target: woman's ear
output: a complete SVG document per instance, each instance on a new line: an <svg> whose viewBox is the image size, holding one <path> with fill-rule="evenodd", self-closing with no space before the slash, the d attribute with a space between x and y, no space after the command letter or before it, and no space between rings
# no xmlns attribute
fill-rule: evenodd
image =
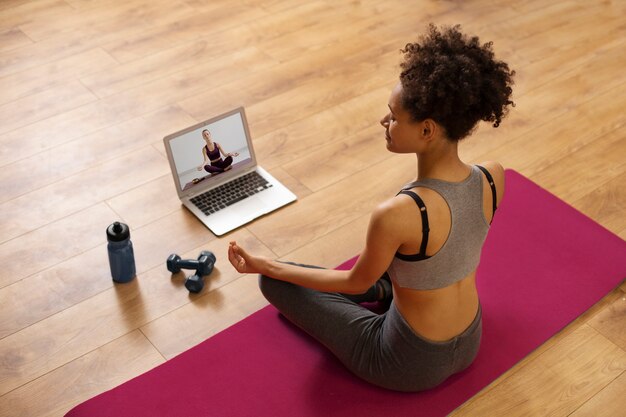
<svg viewBox="0 0 626 417"><path fill-rule="evenodd" d="M428 140L432 140L435 136L437 132L438 127L436 123L431 119L425 119L422 123L422 128L421 133L424 139Z"/></svg>

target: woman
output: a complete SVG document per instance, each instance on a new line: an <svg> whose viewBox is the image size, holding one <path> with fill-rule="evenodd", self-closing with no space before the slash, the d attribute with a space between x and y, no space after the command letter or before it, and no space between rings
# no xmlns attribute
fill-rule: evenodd
<svg viewBox="0 0 626 417"><path fill-rule="evenodd" d="M209 130L206 129L202 131L202 135L206 143L206 145L202 148L203 160L203 164L196 169L199 171L204 170L211 174L217 174L228 170L232 168L233 158L239 155L238 153L226 153L218 143L212 141L211 135ZM223 155L227 158L222 159L221 155Z"/></svg>
<svg viewBox="0 0 626 417"><path fill-rule="evenodd" d="M405 47L400 80L391 93L388 114L381 120L388 150L395 153L414 153L417 157L417 177L396 195L378 206L371 217L364 250L350 271L326 270L281 263L250 254L233 241L229 248L229 260L240 273L261 273L260 286L264 295L286 317L325 345L356 375L376 385L399 391L418 391L431 388L468 367L477 355L482 330L481 309L474 279L481 249L494 213L504 191L504 174L502 166L495 162L485 162L481 167L469 165L460 160L457 149L458 141L470 135L479 120L490 121L496 128L512 103L510 99L513 73L504 62L494 60L491 43L480 45L477 37L467 38L457 26L440 30L430 24L428 34ZM390 306L384 314L375 314L356 303L384 299Z"/></svg>

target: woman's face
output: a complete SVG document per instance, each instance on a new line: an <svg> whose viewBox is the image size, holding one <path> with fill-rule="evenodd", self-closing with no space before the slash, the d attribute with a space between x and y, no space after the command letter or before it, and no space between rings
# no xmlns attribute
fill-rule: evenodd
<svg viewBox="0 0 626 417"><path fill-rule="evenodd" d="M380 123L385 129L386 148L390 151L396 153L414 153L419 151L418 142L419 135L422 130L422 122L416 122L412 120L410 114L402 107L402 86L399 82L394 88L391 93L388 105L390 112L381 119Z"/></svg>
<svg viewBox="0 0 626 417"><path fill-rule="evenodd" d="M211 132L207 131L209 130L206 130L202 131L202 137L204 138L205 142L209 143L213 143L213 141L211 139Z"/></svg>

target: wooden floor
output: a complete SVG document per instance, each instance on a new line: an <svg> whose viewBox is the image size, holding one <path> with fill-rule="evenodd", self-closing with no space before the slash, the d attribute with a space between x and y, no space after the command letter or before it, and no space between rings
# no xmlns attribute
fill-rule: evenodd
<svg viewBox="0 0 626 417"><path fill-rule="evenodd" d="M2 0L0 8L0 416L59 416L78 403L150 369L265 306L253 278L239 275L226 263L227 242L234 238L253 251L269 256L332 267L361 251L370 210L415 175L415 157L386 154L379 119L385 114L388 96L399 75L400 49L425 29L427 23L462 24L466 31L494 41L496 54L518 72L514 98L517 105L498 130L485 125L460 148L467 163L495 159L535 181L621 237L626 239L626 25L626 1L542 0L421 1L387 0L338 1L242 0ZM453 413L460 416L520 415L626 416L626 283L618 289ZM219 239L179 205L165 155L161 137L239 105L245 105L260 163L298 195L298 202ZM119 218L131 225L139 277L130 284L114 286L109 275L104 227ZM172 279L163 262L171 252L194 258L202 248L216 252L219 261L202 294L190 296L182 285L182 274Z"/></svg>

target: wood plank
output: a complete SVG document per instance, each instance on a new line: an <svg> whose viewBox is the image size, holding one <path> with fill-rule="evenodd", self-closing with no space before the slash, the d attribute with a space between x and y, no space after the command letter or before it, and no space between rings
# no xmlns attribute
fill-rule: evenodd
<svg viewBox="0 0 626 417"><path fill-rule="evenodd" d="M257 277L245 276L230 284L212 291L196 303L190 303L144 326L141 330L166 358L170 359L249 316L268 304L258 289ZM171 337L173 331L178 335L175 339ZM216 319L207 320L208 316Z"/></svg>
<svg viewBox="0 0 626 417"><path fill-rule="evenodd" d="M15 100L0 106L0 134L6 132L22 127L31 123L36 122L78 107L98 99L78 81L71 81L45 90L35 94Z"/></svg>
<svg viewBox="0 0 626 417"><path fill-rule="evenodd" d="M103 4L107 4L113 6L117 3L117 0L65 0L72 8L80 10L92 8L101 6Z"/></svg>
<svg viewBox="0 0 626 417"><path fill-rule="evenodd" d="M242 60L249 56L256 60L267 60L267 56L254 47L236 51L232 51L232 34L227 37L213 36L210 40L202 39L164 50L142 59L123 64L112 70L104 70L82 78L81 82L100 97L105 97L190 68L201 66L206 74L214 73L225 65L219 62L227 62L231 65L247 65Z"/></svg>
<svg viewBox="0 0 626 417"><path fill-rule="evenodd" d="M0 97L0 104L5 104L17 99L41 92L62 84L75 77L80 77L100 70L109 71L118 63L100 48L93 48L59 60L5 76L0 78L0 89L3 93ZM91 87L87 86L92 93Z"/></svg>
<svg viewBox="0 0 626 417"><path fill-rule="evenodd" d="M626 188L624 184L626 180L626 171L601 186L592 190L591 192L581 197L572 204L577 209L616 234L624 227L624 218L626 203Z"/></svg>
<svg viewBox="0 0 626 417"><path fill-rule="evenodd" d="M47 39L9 51L0 52L0 77L16 73L25 70L52 63L60 59L68 58L75 54L81 53L115 41L129 37L136 33L144 31L149 27L146 23L138 24L131 26L125 25L124 21L116 21L116 30L101 31L96 28L85 30L68 31Z"/></svg>
<svg viewBox="0 0 626 417"><path fill-rule="evenodd" d="M597 393L626 369L626 353L588 326L584 325L569 336L519 371L515 376L507 379L492 390L480 402L470 403L460 408L457 415L472 416L497 415L518 416L555 414L568 415ZM551 401L537 400L539 398L551 398Z"/></svg>
<svg viewBox="0 0 626 417"><path fill-rule="evenodd" d="M359 255L364 248L367 230L370 219L370 214L366 214L359 217L353 221L333 230L325 235L302 246L282 257L282 260L328 268L334 268L355 256Z"/></svg>
<svg viewBox="0 0 626 417"><path fill-rule="evenodd" d="M73 55L87 51L94 47L88 39L77 38L73 32L64 37L42 42L38 42L15 49L4 51L0 51L0 77L4 77L10 75L26 70L49 64L57 60L67 58Z"/></svg>
<svg viewBox="0 0 626 417"><path fill-rule="evenodd" d="M626 122L624 115L620 110L624 102L623 95L626 91L626 84L622 84L609 91L597 95L573 108L566 113L553 117L546 122L535 125L528 118L518 113L516 108L511 111L511 119L506 119L498 129L492 129L484 123L475 135L467 143L462 142L460 149L462 156L471 160L481 160L494 159L531 177L537 172L569 155L579 151L583 147L594 142L606 140L606 136L613 132L617 132ZM510 152L511 147L515 148L517 152Z"/></svg>
<svg viewBox="0 0 626 417"><path fill-rule="evenodd" d="M558 2L546 3L539 7L534 7L530 10L526 10L517 14L516 18L505 21L497 21L493 23L494 28L500 32L511 31L516 34L515 39L520 42L524 42L528 38L541 36L542 39L549 40L555 32L561 31L571 19L575 19L581 16L589 17L591 11L595 9L593 3L582 4L575 1L560 1Z"/></svg>
<svg viewBox="0 0 626 417"><path fill-rule="evenodd" d="M116 339L146 323L189 302L188 291L173 291L169 273L163 266L140 276L127 284L120 284L81 303L77 304L31 326L0 340L0 358L6 365L0 377L0 393L5 394Z"/></svg>
<svg viewBox="0 0 626 417"><path fill-rule="evenodd" d="M5 287L0 290L0 339L1 339L70 307L113 286L109 268L106 244L100 243L106 240L103 228L97 234L92 231L88 231L97 246L63 260L59 257L52 260L58 263ZM99 226L106 227L104 222L108 221L112 217L108 216ZM89 273L76 273L82 269ZM46 257L49 261L53 259Z"/></svg>
<svg viewBox="0 0 626 417"><path fill-rule="evenodd" d="M9 132L0 136L0 166L8 164L44 151L104 128L109 127L149 112L131 111L120 107L126 103L117 103L112 100L99 100L95 102L30 125Z"/></svg>
<svg viewBox="0 0 626 417"><path fill-rule="evenodd" d="M519 13L526 13L542 9L550 4L540 0L521 0L523 1L518 1L511 4L510 5L511 8ZM481 0L480 4L484 3Z"/></svg>
<svg viewBox="0 0 626 417"><path fill-rule="evenodd" d="M168 173L138 187L118 195L106 201L107 204L126 221L135 228L139 228L147 224L154 222L163 217L181 210L185 210L182 206L177 194L172 175ZM152 202L146 205L146 201Z"/></svg>
<svg viewBox="0 0 626 417"><path fill-rule="evenodd" d="M206 91L214 91L214 86L231 82L239 78L262 70L273 65L275 62L257 50L248 48L236 52L226 60L222 60L202 66L188 69L126 91L122 93L106 97L103 101L119 103L130 111L135 106L142 106L144 114L146 109L154 109L159 108L166 104L173 104ZM211 77L211 83L206 82L208 73ZM210 99L201 106L210 106ZM189 113L198 120L205 120L197 117Z"/></svg>
<svg viewBox="0 0 626 417"><path fill-rule="evenodd" d="M575 127L576 123L568 123L575 115L587 121L585 116L590 117L601 117L605 120L615 119L608 128L601 124L594 124L594 132L599 129L603 132L609 131L616 127L620 126L624 119L622 113L614 111L615 105L619 105L623 100L616 91L624 91L624 79L612 77L611 88L606 89L602 86L594 87L588 84L595 83L595 77L580 76L594 72L608 56L608 62L615 63L612 57L617 51L622 42L611 43L593 54L588 56L584 64L580 66L575 70L560 77L558 81L548 87L533 89L525 92L520 96L515 94L513 99L517 104L515 108L511 109L511 113L504 121L501 128L512 123L514 128L509 135L524 141L536 138L538 133L532 133L531 129L538 129L545 125L552 129L557 128L562 130ZM490 129L483 125L475 136L480 138L487 146L490 138L501 133L501 129ZM569 115L557 125L553 121L565 114ZM576 135L568 134L578 140L589 136L581 135L579 131ZM616 101L612 103L602 103L600 96ZM563 95L563 90L572 91L572 95L567 97ZM540 136L553 133L550 129L546 129ZM607 109L608 113L602 113L597 106ZM534 73L532 77L541 77L540 73ZM541 163L541 159L535 157L535 162ZM555 136L565 133L555 132ZM566 102L566 106L561 105Z"/></svg>
<svg viewBox="0 0 626 417"><path fill-rule="evenodd" d="M163 357L138 330L127 334L67 364L0 397L0 416L30 415L35 416L61 416L85 399L101 393L129 380L133 376L143 373L164 362Z"/></svg>
<svg viewBox="0 0 626 417"><path fill-rule="evenodd" d="M0 245L0 262L4 265L0 279L0 288L18 281L33 274L55 265L60 262L92 248L106 239L104 232L107 226L117 217L113 211L103 203L96 203L74 214L25 234L19 238L6 241ZM7 212L5 219L13 219L13 215ZM1 226L4 230L8 222L3 222Z"/></svg>
<svg viewBox="0 0 626 417"><path fill-rule="evenodd" d="M202 16L188 20L177 25L176 30L165 28L158 29L158 33L146 33L139 39L124 44L125 55L133 56L137 53L143 54L147 51L154 51L161 50L164 44L171 47L197 39L200 34L212 33L204 40L209 41L216 37L221 38L228 37L231 48L238 47L254 42L264 51L273 44L280 43L276 37L283 37L293 46L293 33L301 33L302 29L318 22L322 19L338 15L328 3L323 1L315 1L302 4L285 2L289 7L279 4L275 6L251 2L243 7L253 9L268 10L273 12L254 19L240 18L244 25L238 25L231 27L218 27L219 32L211 32L216 28L212 27L207 28L206 21L223 21L210 16L206 17L207 12L216 13L219 9L219 3L213 2L193 2L188 4L198 9ZM118 59L125 61L131 58L126 58L113 52ZM111 50L121 48L117 45L111 45ZM158 45L153 41L159 37ZM133 53L130 49L138 51Z"/></svg>
<svg viewBox="0 0 626 417"><path fill-rule="evenodd" d="M334 142L316 147L306 155L291 162L284 164L284 169L314 191L318 191L345 178L360 171L371 168L374 164L392 156L381 147L377 148L371 146L371 142L377 142L382 146L384 138L384 129L380 126L372 126L344 139L338 139ZM376 103L376 107L380 107L380 103Z"/></svg>
<svg viewBox="0 0 626 417"><path fill-rule="evenodd" d="M4 242L98 203L115 195L164 175L169 171L168 163L160 154L150 147L144 147L115 159L93 167L60 181L1 204L0 211L2 218L10 218L12 222L4 222L0 224L0 240Z"/></svg>
<svg viewBox="0 0 626 417"><path fill-rule="evenodd" d="M587 145L577 151L566 156L557 164L550 165L534 174L533 180L565 201L575 201L585 195L591 190L601 186L626 171L626 162L623 157L626 153L626 143L623 139L623 131L617 130L603 136L601 140ZM580 172L585 172L584 178L576 174ZM602 170L602 174L597 173Z"/></svg>
<svg viewBox="0 0 626 417"><path fill-rule="evenodd" d="M263 18L245 22L245 27L249 29L254 37L252 38L255 42L262 50L266 51L265 45L274 45L279 38L286 39L291 39L297 33L305 28L311 27L324 18L330 16L329 12L335 8L324 1L317 1L300 2L292 3L288 10L282 10L273 13ZM259 4L260 8L264 8L265 4Z"/></svg>
<svg viewBox="0 0 626 417"><path fill-rule="evenodd" d="M623 372L620 376L613 381L595 396L588 401L569 416L573 417L610 417L619 416L624 414L624 398L626 398L626 372Z"/></svg>
<svg viewBox="0 0 626 417"><path fill-rule="evenodd" d="M588 324L605 337L621 348L626 352L626 294L621 297L616 299L613 303L591 319Z"/></svg>
<svg viewBox="0 0 626 417"><path fill-rule="evenodd" d="M252 72L232 80L228 83L223 83L212 89L192 96L177 103L180 107L198 120L204 120L240 105L244 105L248 109L253 105L298 87L323 78L322 69L338 61L367 48L371 41L365 37L347 38L342 49L329 48L316 51L279 65L269 66L259 71ZM262 135L256 127L257 120L248 116L252 137L256 138Z"/></svg>
<svg viewBox="0 0 626 417"><path fill-rule="evenodd" d="M584 65L586 61L591 60L620 40L620 36L607 36L607 32L617 31L620 23L619 15L610 14L601 17L602 22L591 26L583 32L579 30L580 26L588 16L582 15L574 22L569 22L565 28L559 28L559 32L563 32L567 29L566 33L548 37L549 43L544 39L544 35L538 34L523 41L524 45L519 42L511 42L511 48L516 51L526 51L530 48L539 48L536 56L531 58L518 56L513 60L521 64L517 71L515 92L517 96L527 91L551 84L554 81L572 71L578 71L577 67Z"/></svg>
<svg viewBox="0 0 626 417"><path fill-rule="evenodd" d="M372 37L372 28L382 19L391 18L397 14L397 9L393 10L376 4L377 11L373 14L371 9L375 6L368 5L364 2L355 3L349 2L338 2L329 4L325 2L322 10L308 16L304 19L291 19L292 10L289 10L289 17L287 21L299 28L291 32L286 36L282 36L284 43L273 37L268 38L262 37L259 41L260 47L271 56L282 62L289 61L336 43L338 38L344 40L356 37ZM372 51L377 43L373 42L370 47L362 52ZM384 43L391 44L391 40L385 39ZM396 47L385 52L398 50ZM346 25L347 20L350 24Z"/></svg>
<svg viewBox="0 0 626 417"><path fill-rule="evenodd" d="M101 22L96 18L100 15L97 11L94 15L97 23L88 27L80 28L77 31L91 38L100 46L106 49L110 44L119 42L126 38L129 42L137 37L141 37L146 33L162 27L173 25L197 14L195 10L189 6L185 0L177 0L173 1L161 0L150 2L146 2L142 0L138 0L138 6L128 11L129 18L115 19L111 19ZM129 26L137 28L134 30L128 30L127 20L131 20L135 23ZM116 33L125 33L125 37L115 36ZM148 55L142 54L141 58ZM117 60L120 62L127 62L122 60ZM116 9L120 8L118 3Z"/></svg>
<svg viewBox="0 0 626 417"><path fill-rule="evenodd" d="M184 42L193 41L203 36L233 28L246 22L261 19L268 13L255 6L243 6L227 2L219 3L222 7L217 7L168 24L149 28L125 39L120 39L101 45L104 49L120 62L127 62L156 53L164 49L178 45ZM233 48L246 44L238 42L233 44Z"/></svg>
<svg viewBox="0 0 626 417"><path fill-rule="evenodd" d="M306 186L299 180L295 177L290 175L285 169L279 167L275 167L267 171L297 196L298 199L301 199L311 194L312 190Z"/></svg>
<svg viewBox="0 0 626 417"><path fill-rule="evenodd" d="M596 34L602 36L607 44L620 39L620 15L615 13L608 8L595 3L569 2L576 7L561 15L556 15L551 23L544 19L545 34L540 30L534 31L530 30L527 37L517 37L513 44L517 51L522 49L521 43L529 43L523 46L527 61L533 62L538 58L561 52L564 48L580 43L584 43L586 38L592 37ZM584 31L579 30L583 26L589 25L589 29ZM510 27L503 26L504 30L510 30ZM603 30L604 34L598 33L598 29Z"/></svg>
<svg viewBox="0 0 626 417"><path fill-rule="evenodd" d="M300 2L294 2L291 0L264 0L263 2L259 2L255 0L242 0L242 3L248 5L256 5L267 11L271 14L275 14L292 8L297 7ZM200 0L206 3L208 0ZM194 2L198 0L191 0Z"/></svg>
<svg viewBox="0 0 626 417"><path fill-rule="evenodd" d="M588 61L570 73L566 74L550 85L550 88L541 88L530 91L516 100L516 111L522 113L531 120L543 120L560 115L599 94L610 90L624 83L623 78L614 76L623 61L620 51L624 49L626 42L625 38L608 44L606 49L599 51Z"/></svg>
<svg viewBox="0 0 626 417"><path fill-rule="evenodd" d="M359 57L368 63L356 67L349 59L345 59L345 65L337 66L333 71L323 71L318 78L282 93L275 94L271 97L248 107L249 118L255 121L253 127L256 135L264 135L277 129L321 112L333 106L354 100L366 92L373 91L392 83L394 79L392 73L396 72L394 64L390 64L397 55L395 51L381 56L378 50L368 58ZM377 69L372 71L371 65Z"/></svg>
<svg viewBox="0 0 626 417"><path fill-rule="evenodd" d="M73 9L66 3L62 0L39 0L28 2L16 2L10 7L4 8L0 14L0 29L19 26L38 19L47 19L61 18L67 13L71 13Z"/></svg>
<svg viewBox="0 0 626 417"><path fill-rule="evenodd" d="M105 5L112 8L119 7L125 7L127 2L121 2L118 0L64 0L73 8L79 10L86 10L94 8L100 8Z"/></svg>
<svg viewBox="0 0 626 417"><path fill-rule="evenodd" d="M121 156L125 154L150 145L153 141L155 135L165 136L166 132L173 132L195 124L195 120L177 107L166 107L149 114L135 118L95 132L5 166L0 172L0 181L3 185L3 191L0 202L4 202L62 180L68 177ZM21 180L15 182L16 177Z"/></svg>
<svg viewBox="0 0 626 417"><path fill-rule="evenodd" d="M336 142L378 125L380 118L384 113L391 89L391 86L375 90L334 106L311 116L277 128L270 133L256 139L255 144L257 156L268 167L280 166L307 156L312 152L311 151ZM382 151L385 142L379 143L375 147ZM256 117L250 123L256 123ZM299 180L304 181L303 175Z"/></svg>
<svg viewBox="0 0 626 417"><path fill-rule="evenodd" d="M155 111L205 90L210 90L212 86L205 82L207 73L205 69L194 68L165 77L81 107L10 132L0 136L0 147L3 151L0 155L0 165L12 162L94 132ZM219 61L219 70L212 73L213 80L217 85L234 80L244 74L248 74L272 64L273 61L259 60L259 54L247 49L241 59L236 61L241 65L234 67L227 61ZM209 107L213 100L208 100L205 107ZM228 105L227 111L237 106ZM163 132L159 137L172 132Z"/></svg>
<svg viewBox="0 0 626 417"><path fill-rule="evenodd" d="M15 27L0 30L0 52L7 51L26 45L32 44L33 42L30 38L23 33L19 28Z"/></svg>
<svg viewBox="0 0 626 417"><path fill-rule="evenodd" d="M0 10L3 10L17 7L23 5L32 1L33 0L5 0L0 3Z"/></svg>
<svg viewBox="0 0 626 417"><path fill-rule="evenodd" d="M46 15L19 26L30 38L36 41L40 41L58 36L61 34L74 31L87 33L113 31L118 28L121 22L129 26L142 26L149 27L171 22L191 16L195 11L184 2L179 0L162 1L158 0L147 2L140 0L129 0L124 2L113 4L109 2L102 2L89 8L78 9L71 7L57 18L53 19ZM44 19L46 24L41 24Z"/></svg>

